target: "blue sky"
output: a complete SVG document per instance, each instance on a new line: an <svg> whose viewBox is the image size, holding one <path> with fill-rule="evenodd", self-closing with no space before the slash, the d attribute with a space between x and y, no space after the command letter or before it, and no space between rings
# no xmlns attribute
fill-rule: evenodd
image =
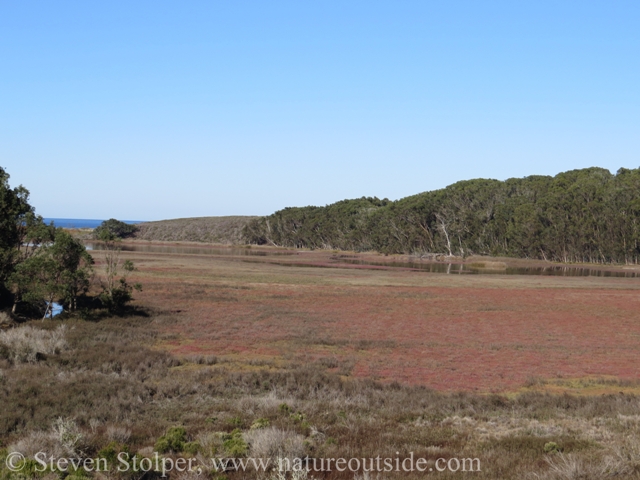
<svg viewBox="0 0 640 480"><path fill-rule="evenodd" d="M31 192L32 205L45 217L138 219L143 220L213 215L266 214L287 206L323 205L346 198L374 196L396 199L470 178L510 178L596 166L614 170L640 167L640 2L622 1L451 2L371 1L160 2L0 2L0 165L11 174L11 185L24 184Z"/></svg>

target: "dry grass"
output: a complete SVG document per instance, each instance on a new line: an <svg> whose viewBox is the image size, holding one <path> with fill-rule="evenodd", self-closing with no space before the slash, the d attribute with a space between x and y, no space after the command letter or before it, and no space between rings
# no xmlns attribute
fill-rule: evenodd
<svg viewBox="0 0 640 480"><path fill-rule="evenodd" d="M14 322L12 319L6 312L0 311L0 329L8 328L14 324Z"/></svg>
<svg viewBox="0 0 640 480"><path fill-rule="evenodd" d="M244 244L242 230L247 223L258 217L248 216L227 216L223 217L205 217L176 219L142 223L138 225L138 230L135 235L135 239L154 241L183 241L222 244Z"/></svg>
<svg viewBox="0 0 640 480"><path fill-rule="evenodd" d="M19 327L0 332L0 357L3 356L14 363L34 363L42 356L57 354L66 348L67 344L65 339L66 325L61 325L56 328L51 330L45 330L34 328L30 326Z"/></svg>
<svg viewBox="0 0 640 480"><path fill-rule="evenodd" d="M286 459L290 462L297 458L301 458L305 455L304 436L292 431L287 431L274 427L265 427L267 428L253 429L245 432L243 436L249 447L250 456L258 458L271 459L272 462L277 463L278 459Z"/></svg>

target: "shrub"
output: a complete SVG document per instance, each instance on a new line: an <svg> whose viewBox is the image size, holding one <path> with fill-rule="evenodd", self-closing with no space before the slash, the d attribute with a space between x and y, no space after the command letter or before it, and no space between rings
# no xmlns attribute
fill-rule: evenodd
<svg viewBox="0 0 640 480"><path fill-rule="evenodd" d="M109 440L123 444L127 443L131 435L131 430L124 427L113 426L109 426L106 431L106 435Z"/></svg>
<svg viewBox="0 0 640 480"><path fill-rule="evenodd" d="M269 426L270 424L269 420L265 418L259 418L253 422L250 428L252 430L265 428Z"/></svg>
<svg viewBox="0 0 640 480"><path fill-rule="evenodd" d="M297 412L292 414L291 413L291 418L296 422L303 422L305 418L304 414L300 413L302 412Z"/></svg>
<svg viewBox="0 0 640 480"><path fill-rule="evenodd" d="M9 446L9 451L15 452L19 452L28 458L34 458L38 452L45 452L48 457L60 458L66 455L66 451L52 432L32 431L26 436Z"/></svg>
<svg viewBox="0 0 640 480"><path fill-rule="evenodd" d="M97 457L106 459L108 466L116 465L118 462L118 455L122 452L129 453L128 446L117 443L119 442L112 441L104 447L98 451Z"/></svg>
<svg viewBox="0 0 640 480"><path fill-rule="evenodd" d="M199 443L197 442L185 442L183 446L182 451L183 453L187 453L192 455L196 455L200 451L201 447Z"/></svg>
<svg viewBox="0 0 640 480"><path fill-rule="evenodd" d="M223 439L223 446L228 455L235 458L241 457L247 454L248 448L247 444L243 438L242 433L238 428L230 434L225 435Z"/></svg>
<svg viewBox="0 0 640 480"><path fill-rule="evenodd" d="M101 223L101 225L96 228L93 233L95 238L100 239L105 232L117 238L127 238L133 236L138 229L137 225L132 225L112 218Z"/></svg>
<svg viewBox="0 0 640 480"><path fill-rule="evenodd" d="M294 432L290 432L274 427L265 428L252 430L244 434L244 438L250 447L251 456L257 458L270 458L273 462L278 458L286 458L291 461L295 458L299 458L303 456L304 452L304 438L300 435Z"/></svg>
<svg viewBox="0 0 640 480"><path fill-rule="evenodd" d="M187 441L186 436L186 430L182 427L171 427L164 436L161 436L156 443L155 446L156 451L160 453L177 453L182 452Z"/></svg>
<svg viewBox="0 0 640 480"><path fill-rule="evenodd" d="M557 443L555 442L546 442L544 446L544 452L547 453L556 453L561 451L561 449Z"/></svg>
<svg viewBox="0 0 640 480"><path fill-rule="evenodd" d="M51 431L33 431L28 435L9 447L9 451L14 451L22 453L26 458L34 458L38 452L45 452L48 457L61 458L69 455L74 456L80 454L84 446L83 442L84 436L74 420L59 417L53 423Z"/></svg>
<svg viewBox="0 0 640 480"><path fill-rule="evenodd" d="M66 326L62 325L53 330L46 330L38 329L28 326L11 329L7 331L0 332L0 356L4 356L15 364L24 363L34 363L43 355L58 354L67 347L67 343L65 339Z"/></svg>
<svg viewBox="0 0 640 480"><path fill-rule="evenodd" d="M243 421L242 418L238 417L234 417L229 420L229 425L232 425L230 426L238 428L241 427L243 425Z"/></svg>
<svg viewBox="0 0 640 480"><path fill-rule="evenodd" d="M83 439L83 435L80 431L75 421L71 419L66 419L59 417L54 421L52 429L55 437L70 455L78 454Z"/></svg>

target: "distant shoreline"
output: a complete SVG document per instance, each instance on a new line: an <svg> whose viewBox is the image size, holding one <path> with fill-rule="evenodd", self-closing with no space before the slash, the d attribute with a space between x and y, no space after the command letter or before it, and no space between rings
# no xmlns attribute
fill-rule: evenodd
<svg viewBox="0 0 640 480"><path fill-rule="evenodd" d="M46 224L53 222L56 227L66 228L71 229L83 229L90 228L92 229L97 227L105 220L91 219L79 219L57 218L46 218L45 216L44 220ZM144 223L144 221L138 221L124 220L125 223L130 224L135 224Z"/></svg>

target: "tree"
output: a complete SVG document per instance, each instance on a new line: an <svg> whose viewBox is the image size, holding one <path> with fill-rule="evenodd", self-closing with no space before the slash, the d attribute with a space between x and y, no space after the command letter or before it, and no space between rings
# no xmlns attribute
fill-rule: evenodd
<svg viewBox="0 0 640 480"><path fill-rule="evenodd" d="M102 291L100 298L104 306L112 313L121 313L127 303L131 301L133 290L141 291L142 287L140 283L130 284L128 280L128 275L135 270L134 264L128 260L121 262L120 258L121 248L120 244L121 240L108 230L104 228L100 233L99 239L104 242L105 250L105 273L106 277L102 283Z"/></svg>
<svg viewBox="0 0 640 480"><path fill-rule="evenodd" d="M55 263L57 270L61 272L60 276L61 286L62 300L67 307L71 310L77 309L77 298L81 295L86 294L90 286L90 282L93 271L92 267L94 260L87 251L84 245L63 230L59 230L56 235L54 244L47 250Z"/></svg>
<svg viewBox="0 0 640 480"><path fill-rule="evenodd" d="M300 248L334 248L360 251L373 249L385 253L447 253L451 255L507 255L570 262L613 262L638 263L640 259L640 169L620 169L615 176L607 170L595 167L561 173L555 176L533 176L502 181L481 179L458 182L443 189L419 194L392 202L369 198L340 201L324 207L287 208L251 222L243 229L247 243L269 244Z"/></svg>
<svg viewBox="0 0 640 480"><path fill-rule="evenodd" d="M17 256L17 250L21 244L19 230L27 214L33 212L33 208L28 203L29 192L23 186L11 189L8 182L10 176L4 169L0 167L0 300L7 301L10 295L5 286L5 282L14 270Z"/></svg>
<svg viewBox="0 0 640 480"><path fill-rule="evenodd" d="M37 309L44 309L43 320L48 315L52 316L53 302L61 302L70 310L75 310L77 297L87 292L90 286L91 268L93 260L83 245L64 230L58 229L53 244L43 245L30 257L17 265L14 271L9 278L9 282L14 288L16 292L16 297Z"/></svg>
<svg viewBox="0 0 640 480"><path fill-rule="evenodd" d="M116 238L127 238L133 236L138 229L137 225L131 225L113 218L101 223L94 231L95 238L100 239L104 232L107 232Z"/></svg>
<svg viewBox="0 0 640 480"><path fill-rule="evenodd" d="M4 169L0 167L0 304L6 304L13 299L13 310L15 314L16 305L21 299L22 289L8 284L9 279L19 265L26 261L37 253L41 245L53 241L55 232L53 225L45 225L41 216L35 214L34 208L29 204L29 191L22 186L11 189L8 183L10 176Z"/></svg>

